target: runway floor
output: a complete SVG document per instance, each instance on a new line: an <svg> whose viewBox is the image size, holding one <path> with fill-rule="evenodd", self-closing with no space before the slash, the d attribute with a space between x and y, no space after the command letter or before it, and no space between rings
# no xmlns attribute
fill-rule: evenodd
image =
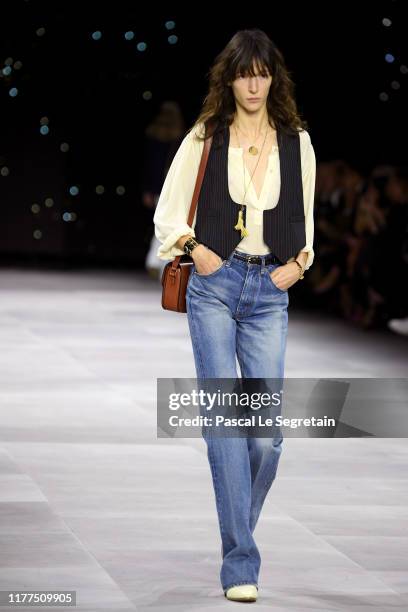
<svg viewBox="0 0 408 612"><path fill-rule="evenodd" d="M106 271L61 271L0 270L1 385L0 390L0 590L77 590L77 610L204 611L243 605L225 600L219 583L220 543L211 478L203 439L158 439L156 432L156 378L161 377L195 377L195 373L186 315L161 310L159 284L141 273ZM333 439L286 439L277 475L254 533L262 558L257 611L397 611L408 610L408 439L399 438ZM364 332L322 314L293 312L290 308L286 376L407 377L407 339L385 332Z"/></svg>

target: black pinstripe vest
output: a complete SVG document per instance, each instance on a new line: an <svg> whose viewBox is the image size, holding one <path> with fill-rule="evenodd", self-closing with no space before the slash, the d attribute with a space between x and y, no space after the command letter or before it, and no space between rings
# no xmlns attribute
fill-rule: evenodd
<svg viewBox="0 0 408 612"><path fill-rule="evenodd" d="M229 193L228 180L228 155L230 134L228 125L214 136L197 207L195 229L196 239L206 245L225 260L242 240L240 230L234 230L241 204L233 201ZM263 211L263 240L283 264L293 257L306 245L302 176L299 134L290 135L278 129L277 134L279 151L281 182L280 194L278 203L274 208ZM246 205L244 205L244 221L246 225Z"/></svg>

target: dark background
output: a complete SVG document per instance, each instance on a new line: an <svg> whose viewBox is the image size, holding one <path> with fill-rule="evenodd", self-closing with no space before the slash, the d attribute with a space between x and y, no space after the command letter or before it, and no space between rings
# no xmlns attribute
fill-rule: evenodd
<svg viewBox="0 0 408 612"><path fill-rule="evenodd" d="M142 267L151 236L153 212L141 205L144 129L166 99L179 101L189 128L196 119L207 91L207 72L215 57L238 29L257 27L264 30L281 49L294 79L299 108L308 125L318 162L342 158L364 172L379 164L406 164L405 114L408 76L399 69L408 63L408 54L404 42L405 21L402 3L394 1L371 3L270 3L247 6L225 5L226 13L220 14L220 4L142 4L120 1L103 5L80 2L44 2L18 0L2 5L0 70L8 57L22 62L22 68L0 78L1 113L0 166L7 166L10 174L0 177L0 255L3 266L12 263L59 265L95 264ZM49 133L43 136L39 130L41 116L49 117ZM76 212L76 222L64 222L63 212ZM102 39L94 41L90 35L96 30L102 31ZM147 49L141 53L136 47L139 41L147 42ZM126 41L123 33L134 30L134 40ZM94 193L97 184L105 185L104 195ZM387 52L396 56L393 64L384 61ZM71 184L79 187L79 195L69 195ZM392 27L382 26L383 17L392 18ZM173 31L164 28L167 20L176 22ZM171 46L167 36L176 35L179 41ZM70 144L66 154L59 149L62 142ZM19 94L11 98L8 91L17 86ZM117 185L125 186L124 196L116 193ZM401 83L398 91L391 88L393 79ZM152 91L151 100L143 99L143 91ZM45 207L45 198L53 198L54 206ZM388 93L388 102L380 101L380 92ZM31 212L34 202L41 206L38 213ZM41 230L41 239L33 238L35 230ZM42 27L46 30L42 37L35 32Z"/></svg>

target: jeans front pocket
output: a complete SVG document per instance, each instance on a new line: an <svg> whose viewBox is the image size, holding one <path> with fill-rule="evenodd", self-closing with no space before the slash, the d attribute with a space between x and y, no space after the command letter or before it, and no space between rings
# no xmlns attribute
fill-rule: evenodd
<svg viewBox="0 0 408 612"><path fill-rule="evenodd" d="M281 293L287 293L287 289L280 289L274 282L271 276L271 273L281 265L279 264L271 264L266 266L267 275L269 279L270 283L275 290Z"/></svg>
<svg viewBox="0 0 408 612"><path fill-rule="evenodd" d="M201 278L209 278L214 276L218 274L224 267L228 260L226 259L224 260L223 260L220 266L214 271L208 274L201 274L197 272L195 266L194 269L194 274Z"/></svg>

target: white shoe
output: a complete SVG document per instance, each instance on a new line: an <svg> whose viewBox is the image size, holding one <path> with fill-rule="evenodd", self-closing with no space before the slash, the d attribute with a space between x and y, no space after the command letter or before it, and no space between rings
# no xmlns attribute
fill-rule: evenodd
<svg viewBox="0 0 408 612"><path fill-rule="evenodd" d="M392 319L387 322L388 327L393 331L400 334L404 335L408 335L408 318L403 318L405 319Z"/></svg>
<svg viewBox="0 0 408 612"><path fill-rule="evenodd" d="M229 588L225 594L228 600L247 602L252 602L257 600L258 592L256 585L250 584L246 584L242 585L237 585Z"/></svg>

